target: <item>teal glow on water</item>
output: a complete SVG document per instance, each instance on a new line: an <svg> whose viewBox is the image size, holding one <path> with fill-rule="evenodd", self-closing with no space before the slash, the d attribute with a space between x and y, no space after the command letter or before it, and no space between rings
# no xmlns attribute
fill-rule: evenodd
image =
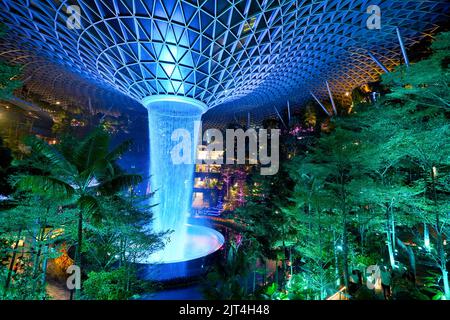
<svg viewBox="0 0 450 320"><path fill-rule="evenodd" d="M186 230L186 234L183 240L184 241L183 250L173 250L174 247L169 245L164 250L154 253L147 259L140 263L177 263L197 259L213 253L221 248L224 242L224 238L222 234L215 230L204 226L192 225L187 225Z"/></svg>

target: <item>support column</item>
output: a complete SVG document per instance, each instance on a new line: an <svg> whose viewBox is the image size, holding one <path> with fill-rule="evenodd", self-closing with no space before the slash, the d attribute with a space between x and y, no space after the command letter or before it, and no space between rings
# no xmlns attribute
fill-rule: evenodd
<svg viewBox="0 0 450 320"><path fill-rule="evenodd" d="M310 93L311 95L315 100L321 107L327 115L331 117L331 115L325 107L315 95L311 92Z"/></svg>
<svg viewBox="0 0 450 320"><path fill-rule="evenodd" d="M397 26L396 31L398 39L401 49L402 53L405 63L406 66L409 67L409 61L406 50L399 28Z"/></svg>
<svg viewBox="0 0 450 320"><path fill-rule="evenodd" d="M337 111L335 103L333 97L328 81L326 81L326 84L330 99L331 103L332 103L332 107L335 115L337 115Z"/></svg>
<svg viewBox="0 0 450 320"><path fill-rule="evenodd" d="M380 60L375 57L371 52L368 52L368 54L371 58L385 73L389 73L389 70L382 64Z"/></svg>

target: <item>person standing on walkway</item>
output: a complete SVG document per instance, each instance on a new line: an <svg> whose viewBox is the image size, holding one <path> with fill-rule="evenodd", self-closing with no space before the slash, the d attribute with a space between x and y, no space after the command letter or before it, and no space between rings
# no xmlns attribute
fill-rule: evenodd
<svg viewBox="0 0 450 320"><path fill-rule="evenodd" d="M385 300L389 300L391 297L391 283L392 277L390 268L389 268L385 266L381 269L380 275L381 277L381 284L383 292L384 298Z"/></svg>

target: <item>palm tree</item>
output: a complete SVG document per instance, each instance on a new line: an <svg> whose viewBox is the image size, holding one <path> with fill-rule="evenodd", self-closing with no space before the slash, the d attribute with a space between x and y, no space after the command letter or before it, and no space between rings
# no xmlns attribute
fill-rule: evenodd
<svg viewBox="0 0 450 320"><path fill-rule="evenodd" d="M34 172L30 173L19 174L15 183L19 190L28 191L47 197L55 199L72 199L73 203L77 208L77 241L75 257L75 264L81 268L82 263L83 223L87 216L96 221L101 221L101 209L99 198L104 195L109 195L142 182L142 176L124 173L115 162L130 148L130 141L126 141L110 151L111 138L108 133L100 129L96 129L81 140L68 136L63 139L59 146L51 146L41 139L34 137L27 138L26 143L31 148L31 157L27 160Z"/></svg>

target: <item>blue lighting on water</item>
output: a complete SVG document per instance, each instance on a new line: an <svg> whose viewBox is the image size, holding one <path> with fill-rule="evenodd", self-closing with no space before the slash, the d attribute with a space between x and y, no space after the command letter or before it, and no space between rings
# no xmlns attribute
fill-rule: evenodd
<svg viewBox="0 0 450 320"><path fill-rule="evenodd" d="M205 105L193 99L174 96L153 96L143 100L143 104L149 109L150 163L151 191L156 193L152 202L158 205L153 208L154 216L153 227L155 231L173 231L165 249L154 254L149 258L150 262L157 262L168 263L189 260L196 255L191 248L185 248L188 242L187 225L187 220L191 210L195 153L198 136L195 122L200 120L203 113L206 109ZM172 133L178 129L182 129L189 133L192 142L191 155L192 162L188 164L174 164L170 153L180 141L172 141Z"/></svg>

